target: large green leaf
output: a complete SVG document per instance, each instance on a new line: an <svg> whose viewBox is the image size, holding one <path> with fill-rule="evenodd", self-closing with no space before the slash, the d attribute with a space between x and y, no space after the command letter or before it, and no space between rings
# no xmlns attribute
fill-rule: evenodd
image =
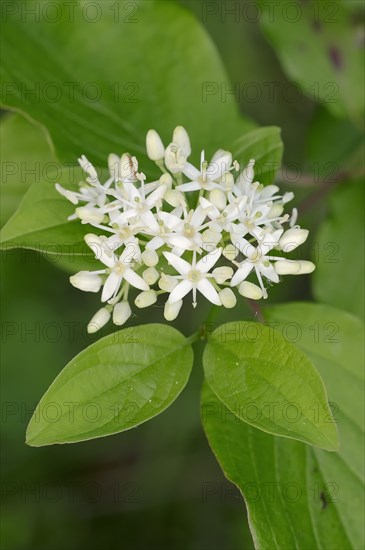
<svg viewBox="0 0 365 550"><path fill-rule="evenodd" d="M257 323L233 322L221 326L213 332L204 351L203 362L207 382L220 400L240 419L269 433L300 440L332 451L338 449L338 439L336 426L333 420L328 423L328 418L332 418L323 381L308 357L293 345L285 341L281 335L270 328Z"/></svg>
<svg viewBox="0 0 365 550"><path fill-rule="evenodd" d="M235 418L208 386L204 386L202 404L202 421L211 446L227 478L239 487L246 501L251 529L256 547L263 550L295 548L302 550L314 548L350 550L364 548L363 516L364 466L363 431L364 407L363 387L364 381L362 350L363 325L360 320L346 313L326 306L310 304L290 304L265 309L265 315L273 325L292 339L296 339L295 333L299 334L297 345L310 355L324 378L334 409L340 435L341 449L339 453L330 453L292 441L267 434ZM337 334L330 334L333 329L328 323L335 323L338 327Z"/></svg>
<svg viewBox="0 0 365 550"><path fill-rule="evenodd" d="M23 117L17 114L7 114L0 121L1 178L1 224L4 225L17 208L20 202L30 185L42 179L50 179L56 166L55 160L46 141L46 137L42 129L32 124ZM56 182L57 177L51 181Z"/></svg>
<svg viewBox="0 0 365 550"><path fill-rule="evenodd" d="M4 83L2 102L6 106L24 111L47 128L60 160L72 161L84 152L95 164L103 165L109 152L119 153L127 151L144 156L145 133L151 126L160 131L166 142L170 141L173 128L179 124L185 125L191 135L197 158L202 148L212 149L224 146L254 124L243 121L238 112L238 107L231 95L222 102L220 90L223 85L229 87L224 69L213 44L207 34L190 13L174 3L154 1L129 2L99 1L88 7L88 2L77 2L72 9L61 0L53 3L58 15L51 25L45 16L37 22L31 17L25 17L22 4L8 14L3 30L3 42L2 79ZM38 2L27 2L27 11L41 9Z"/></svg>
<svg viewBox="0 0 365 550"><path fill-rule="evenodd" d="M328 217L322 224L318 233L314 261L318 264L313 279L313 288L315 296L321 301L348 311L363 318L364 314L364 257L363 253L364 247L364 187L363 182L359 181L355 183L342 185L332 192L330 199L330 212Z"/></svg>
<svg viewBox="0 0 365 550"><path fill-rule="evenodd" d="M362 29L356 29L351 17L340 2L320 2L313 0L304 3L299 1L274 6L264 0L260 0L261 23L263 28L273 45L286 73L298 83L303 91L315 101L320 101L337 116L350 116L359 120L364 108L363 96L364 92L363 71L364 55L363 46L359 37Z"/></svg>
<svg viewBox="0 0 365 550"><path fill-rule="evenodd" d="M58 443L76 442L117 433L134 427L164 411L179 395L188 381L193 361L192 349L185 337L175 329L164 325L150 324L122 330L101 339L84 350L71 361L60 373L43 397L37 407L27 429L27 444L34 446L40 446Z"/></svg>

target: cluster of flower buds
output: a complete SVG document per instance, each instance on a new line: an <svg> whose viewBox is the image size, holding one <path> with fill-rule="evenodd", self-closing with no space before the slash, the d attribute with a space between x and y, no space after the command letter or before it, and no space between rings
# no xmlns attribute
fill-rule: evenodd
<svg viewBox="0 0 365 550"><path fill-rule="evenodd" d="M198 293L217 306L233 308L237 300L236 292L247 298L255 300L268 297L265 284L278 283L281 275L298 275L312 272L315 266L312 262L285 258L285 254L295 249L307 239L308 231L295 225L297 214L295 208L290 215L284 213L285 204L293 199L293 193L280 194L277 185L264 186L254 179L254 160L250 160L242 170L229 151L218 150L208 163L203 150L198 168L189 162L191 152L190 139L185 129L179 125L173 132L172 141L166 148L155 129L147 132L146 143L148 157L156 163L163 175L155 181L148 181L144 173L139 171L137 159L126 153L120 157L114 154L108 155L109 176L105 183L100 183L97 171L84 155L78 160L86 176L78 192L70 191L56 184L57 191L77 206L70 219L78 219L94 228L93 232L86 235L85 241L105 268L94 271L82 271L71 277L71 282L76 288L90 292L101 292L101 301L106 305L97 312L88 325L89 333L95 332L107 323L111 317L116 325L123 325L132 314L128 298L130 286L140 290L134 301L138 309L153 305L160 295L167 294L163 311L166 320L171 321L178 316L184 297L191 293L193 307L197 305Z"/></svg>

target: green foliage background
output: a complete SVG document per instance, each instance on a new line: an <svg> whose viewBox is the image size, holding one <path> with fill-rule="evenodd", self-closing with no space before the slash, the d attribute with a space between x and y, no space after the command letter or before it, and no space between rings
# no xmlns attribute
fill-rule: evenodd
<svg viewBox="0 0 365 550"><path fill-rule="evenodd" d="M300 223L311 230L311 240L304 247L318 265L314 276L288 280L270 291L266 317L281 322L338 323L347 337L358 330L358 317L363 318L363 143L362 48L364 37L362 6L359 1L310 2L297 25L283 19L280 5L273 25L264 2L258 2L262 15L257 22L250 2L206 2L194 0L177 2L137 2L117 3L124 18L137 6L136 21L119 26L104 2L101 23L35 24L32 17L7 21L2 11L2 76L4 83L98 82L103 90L103 103L85 102L78 92L71 107L67 100L44 104L12 93L5 98L0 125L2 168L1 224L9 220L30 184L45 184L27 170L47 168L47 193L58 178L55 161L72 162L84 152L98 165L104 165L106 154L132 148L143 160L144 131L154 126L167 142L174 125L184 124L192 135L194 150L205 145L209 153L219 146L227 148L255 126L280 126L284 145L284 170L276 177L285 190L294 190L301 214ZM254 545L241 495L224 477L208 445L200 421L200 394L203 377L201 354L204 342L196 346L196 361L187 388L169 410L135 430L75 445L31 448L24 444L25 430L38 400L66 363L97 338L86 335L85 326L97 307L98 299L83 295L69 285L67 273L79 270L78 259L22 249L2 252L2 448L2 543L5 550L32 549L43 550L124 548L139 549L251 549ZM291 527L277 519L287 513L281 501L276 508L278 532L262 537L268 521L264 499L250 510L250 518L261 538L262 548L307 548L313 545L333 549L333 538L344 548L357 548L361 535L352 519L361 512L356 490L362 460L353 441L358 439L357 422L363 411L352 408L357 385L344 367L357 364L352 339L345 360L338 351L317 365L327 384L329 394L353 419L343 455L339 459L296 442L276 438L262 432L257 464L272 482L299 468L311 468L312 483L323 483L318 464L340 485L340 507L324 506L321 499L310 512L293 509L292 522L308 522L311 513L316 537L309 528L293 538ZM176 327L189 335L206 319L207 306L195 313L185 306ZM138 102L114 101L111 83L135 81L139 91ZM256 318L243 302L233 311L219 312L213 324ZM319 301L337 309L323 310L283 309L272 304L291 301ZM163 321L162 308L161 303L131 319L135 325ZM236 476L228 454L214 449L229 479L241 487L247 480ZM263 458L263 448L269 457L274 447L284 467L273 472ZM241 424L242 457L255 428ZM215 93L202 102L201 82L213 82ZM213 417L205 428L212 446L216 435ZM26 230L39 223L39 215L29 220L22 218ZM300 93L295 101L288 98L294 82ZM228 15L227 6L239 5L238 15ZM16 11L23 2L6 2ZM309 351L304 338L297 346ZM56 206L53 215L65 217ZM237 96L224 93L235 87ZM339 369L335 380L328 375ZM139 22L138 13L148 14Z"/></svg>

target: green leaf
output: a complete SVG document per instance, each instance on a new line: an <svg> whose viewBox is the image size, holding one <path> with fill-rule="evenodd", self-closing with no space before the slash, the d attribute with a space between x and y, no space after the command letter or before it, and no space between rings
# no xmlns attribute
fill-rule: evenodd
<svg viewBox="0 0 365 550"><path fill-rule="evenodd" d="M330 453L314 448L309 448L301 443L272 436L252 427L234 417L206 384L203 391L202 420L210 443L227 477L241 489L248 509L252 533L257 547L266 550L288 548L303 550L310 548L332 548L351 549L364 547L363 521L364 511L363 491L364 487L364 451L363 447L364 423L363 323L351 315L327 306L302 303L292 303L287 305L268 307L264 311L267 322L310 356L324 378L339 429L341 448L339 453Z"/></svg>
<svg viewBox="0 0 365 550"><path fill-rule="evenodd" d="M280 134L280 128L274 127L263 127L251 131L245 134L234 142L228 150L232 150L233 158L239 161L242 166L246 165L250 159L255 159L255 176L257 180L264 184L269 184L273 182L276 171L280 167L283 153L283 145Z"/></svg>
<svg viewBox="0 0 365 550"><path fill-rule="evenodd" d="M255 428L233 416L206 383L202 395L202 422L211 447L226 477L240 489L245 500L251 531L256 547L262 550L279 550L293 548L299 550L340 548L344 550L351 550L364 547L362 523L363 519L363 480L359 480L351 465L342 455L344 446L339 454L320 450L296 441L273 436ZM341 417L339 423L341 437L347 438L348 423ZM361 439L356 443L361 453Z"/></svg>
<svg viewBox="0 0 365 550"><path fill-rule="evenodd" d="M280 334L270 328L257 323L233 322L221 326L213 332L204 351L203 362L207 382L219 399L240 419L266 432L298 440L333 451L338 449L338 438L336 426L333 421L328 422L328 418L332 418L323 381L308 357L293 345L285 341ZM318 414L313 413L315 407Z"/></svg>
<svg viewBox="0 0 365 550"><path fill-rule="evenodd" d="M42 398L36 409L27 429L27 444L35 446L83 441L116 433L130 429L154 417L164 411L179 395L188 381L193 361L192 349L185 337L176 330L166 325L151 324L124 329L101 339L84 350L65 367Z"/></svg>
<svg viewBox="0 0 365 550"><path fill-rule="evenodd" d="M125 150L140 156L144 155L145 132L152 127L158 130L167 144L171 140L172 130L178 124L184 125L192 136L193 148L198 148L197 157L202 147L213 149L222 147L254 125L243 120L233 97L229 96L225 102L221 101L221 89L229 86L227 76L211 39L190 13L175 3L154 1L146 2L99 1L94 3L93 17L81 1L73 6L70 26L70 9L60 0L54 3L59 17L51 24L42 18L40 22L22 16L22 10L13 9L13 15L7 13L7 22L3 30L3 42L2 79L4 83L2 101L5 106L23 111L46 128L61 161L73 161L83 152L92 162L103 166L110 152L121 153ZM27 2L28 11L39 8L38 2Z"/></svg>
<svg viewBox="0 0 365 550"><path fill-rule="evenodd" d="M317 266L313 276L313 288L315 297L321 301L348 311L363 318L364 314L364 235L363 231L364 223L364 189L363 182L359 181L355 183L343 184L331 193L330 202L330 214L322 224L317 236L318 246L314 260Z"/></svg>
<svg viewBox="0 0 365 550"><path fill-rule="evenodd" d="M340 2L319 2L314 0L304 3L297 0L285 6L272 6L268 2L260 0L260 20L263 29L273 45L284 69L288 76L296 81L307 95L315 101L320 101L336 116L348 116L359 121L364 108L363 98L364 94L363 71L364 57L363 46L359 38L361 31L352 20L350 15Z"/></svg>
<svg viewBox="0 0 365 550"><path fill-rule="evenodd" d="M89 230L87 226L82 224L77 220L71 222L66 219L74 212L76 207L59 194L52 183L42 180L31 185L16 211L0 232L0 244L5 250L16 247L28 248L54 255L61 255L65 254L71 257L75 254L87 256L88 251L84 241L84 236ZM76 185L67 180L68 189L76 189ZM82 175L80 170L75 168L74 173Z"/></svg>
<svg viewBox="0 0 365 550"><path fill-rule="evenodd" d="M32 124L23 117L17 114L7 114L0 120L1 166L1 222L3 226L15 211L29 186L44 177L48 177L55 167L55 159L52 155L44 133L42 129Z"/></svg>

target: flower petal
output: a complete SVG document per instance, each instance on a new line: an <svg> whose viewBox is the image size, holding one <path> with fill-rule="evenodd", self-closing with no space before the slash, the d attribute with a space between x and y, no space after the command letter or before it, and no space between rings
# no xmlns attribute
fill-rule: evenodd
<svg viewBox="0 0 365 550"><path fill-rule="evenodd" d="M192 289L194 284L190 281L188 280L184 280L177 284L177 285L172 291L169 297L168 301L171 303L177 302L187 295Z"/></svg>
<svg viewBox="0 0 365 550"><path fill-rule="evenodd" d="M207 299L212 303L216 305L221 305L221 301L217 292L212 284L207 278L202 278L197 284L197 288L201 294L203 294L205 297Z"/></svg>
<svg viewBox="0 0 365 550"><path fill-rule="evenodd" d="M127 282L136 288L142 290L149 290L149 286L148 285L143 279L143 278L133 271L131 268L127 268L124 273L124 277Z"/></svg>
<svg viewBox="0 0 365 550"><path fill-rule="evenodd" d="M188 183L185 183L177 186L176 189L183 192L200 190L202 187L202 185L197 181L195 180Z"/></svg>
<svg viewBox="0 0 365 550"><path fill-rule="evenodd" d="M199 170L189 162L186 162L185 166L184 167L183 174L187 177L192 180L198 180L201 174Z"/></svg>
<svg viewBox="0 0 365 550"><path fill-rule="evenodd" d="M252 263L247 260L243 262L239 268L232 277L231 284L232 287L236 286L246 279L250 272L252 271L253 267L253 263Z"/></svg>
<svg viewBox="0 0 365 550"><path fill-rule="evenodd" d="M265 278L273 282L278 283L279 281L279 277L273 265L271 263L269 266L265 267L261 261L258 265L259 270Z"/></svg>
<svg viewBox="0 0 365 550"><path fill-rule="evenodd" d="M222 248L219 248L215 250L214 251L207 254L198 261L196 265L196 269L203 273L207 273L217 262L220 257L222 252Z"/></svg>
<svg viewBox="0 0 365 550"><path fill-rule="evenodd" d="M163 252L163 253L165 257L168 261L170 265L172 265L175 269L177 271L182 275L186 275L191 271L192 267L188 262L174 254L169 252Z"/></svg>
<svg viewBox="0 0 365 550"><path fill-rule="evenodd" d="M111 272L106 280L106 281L103 288L101 299L102 302L105 302L109 300L118 290L122 279L122 275L115 273L117 272Z"/></svg>

